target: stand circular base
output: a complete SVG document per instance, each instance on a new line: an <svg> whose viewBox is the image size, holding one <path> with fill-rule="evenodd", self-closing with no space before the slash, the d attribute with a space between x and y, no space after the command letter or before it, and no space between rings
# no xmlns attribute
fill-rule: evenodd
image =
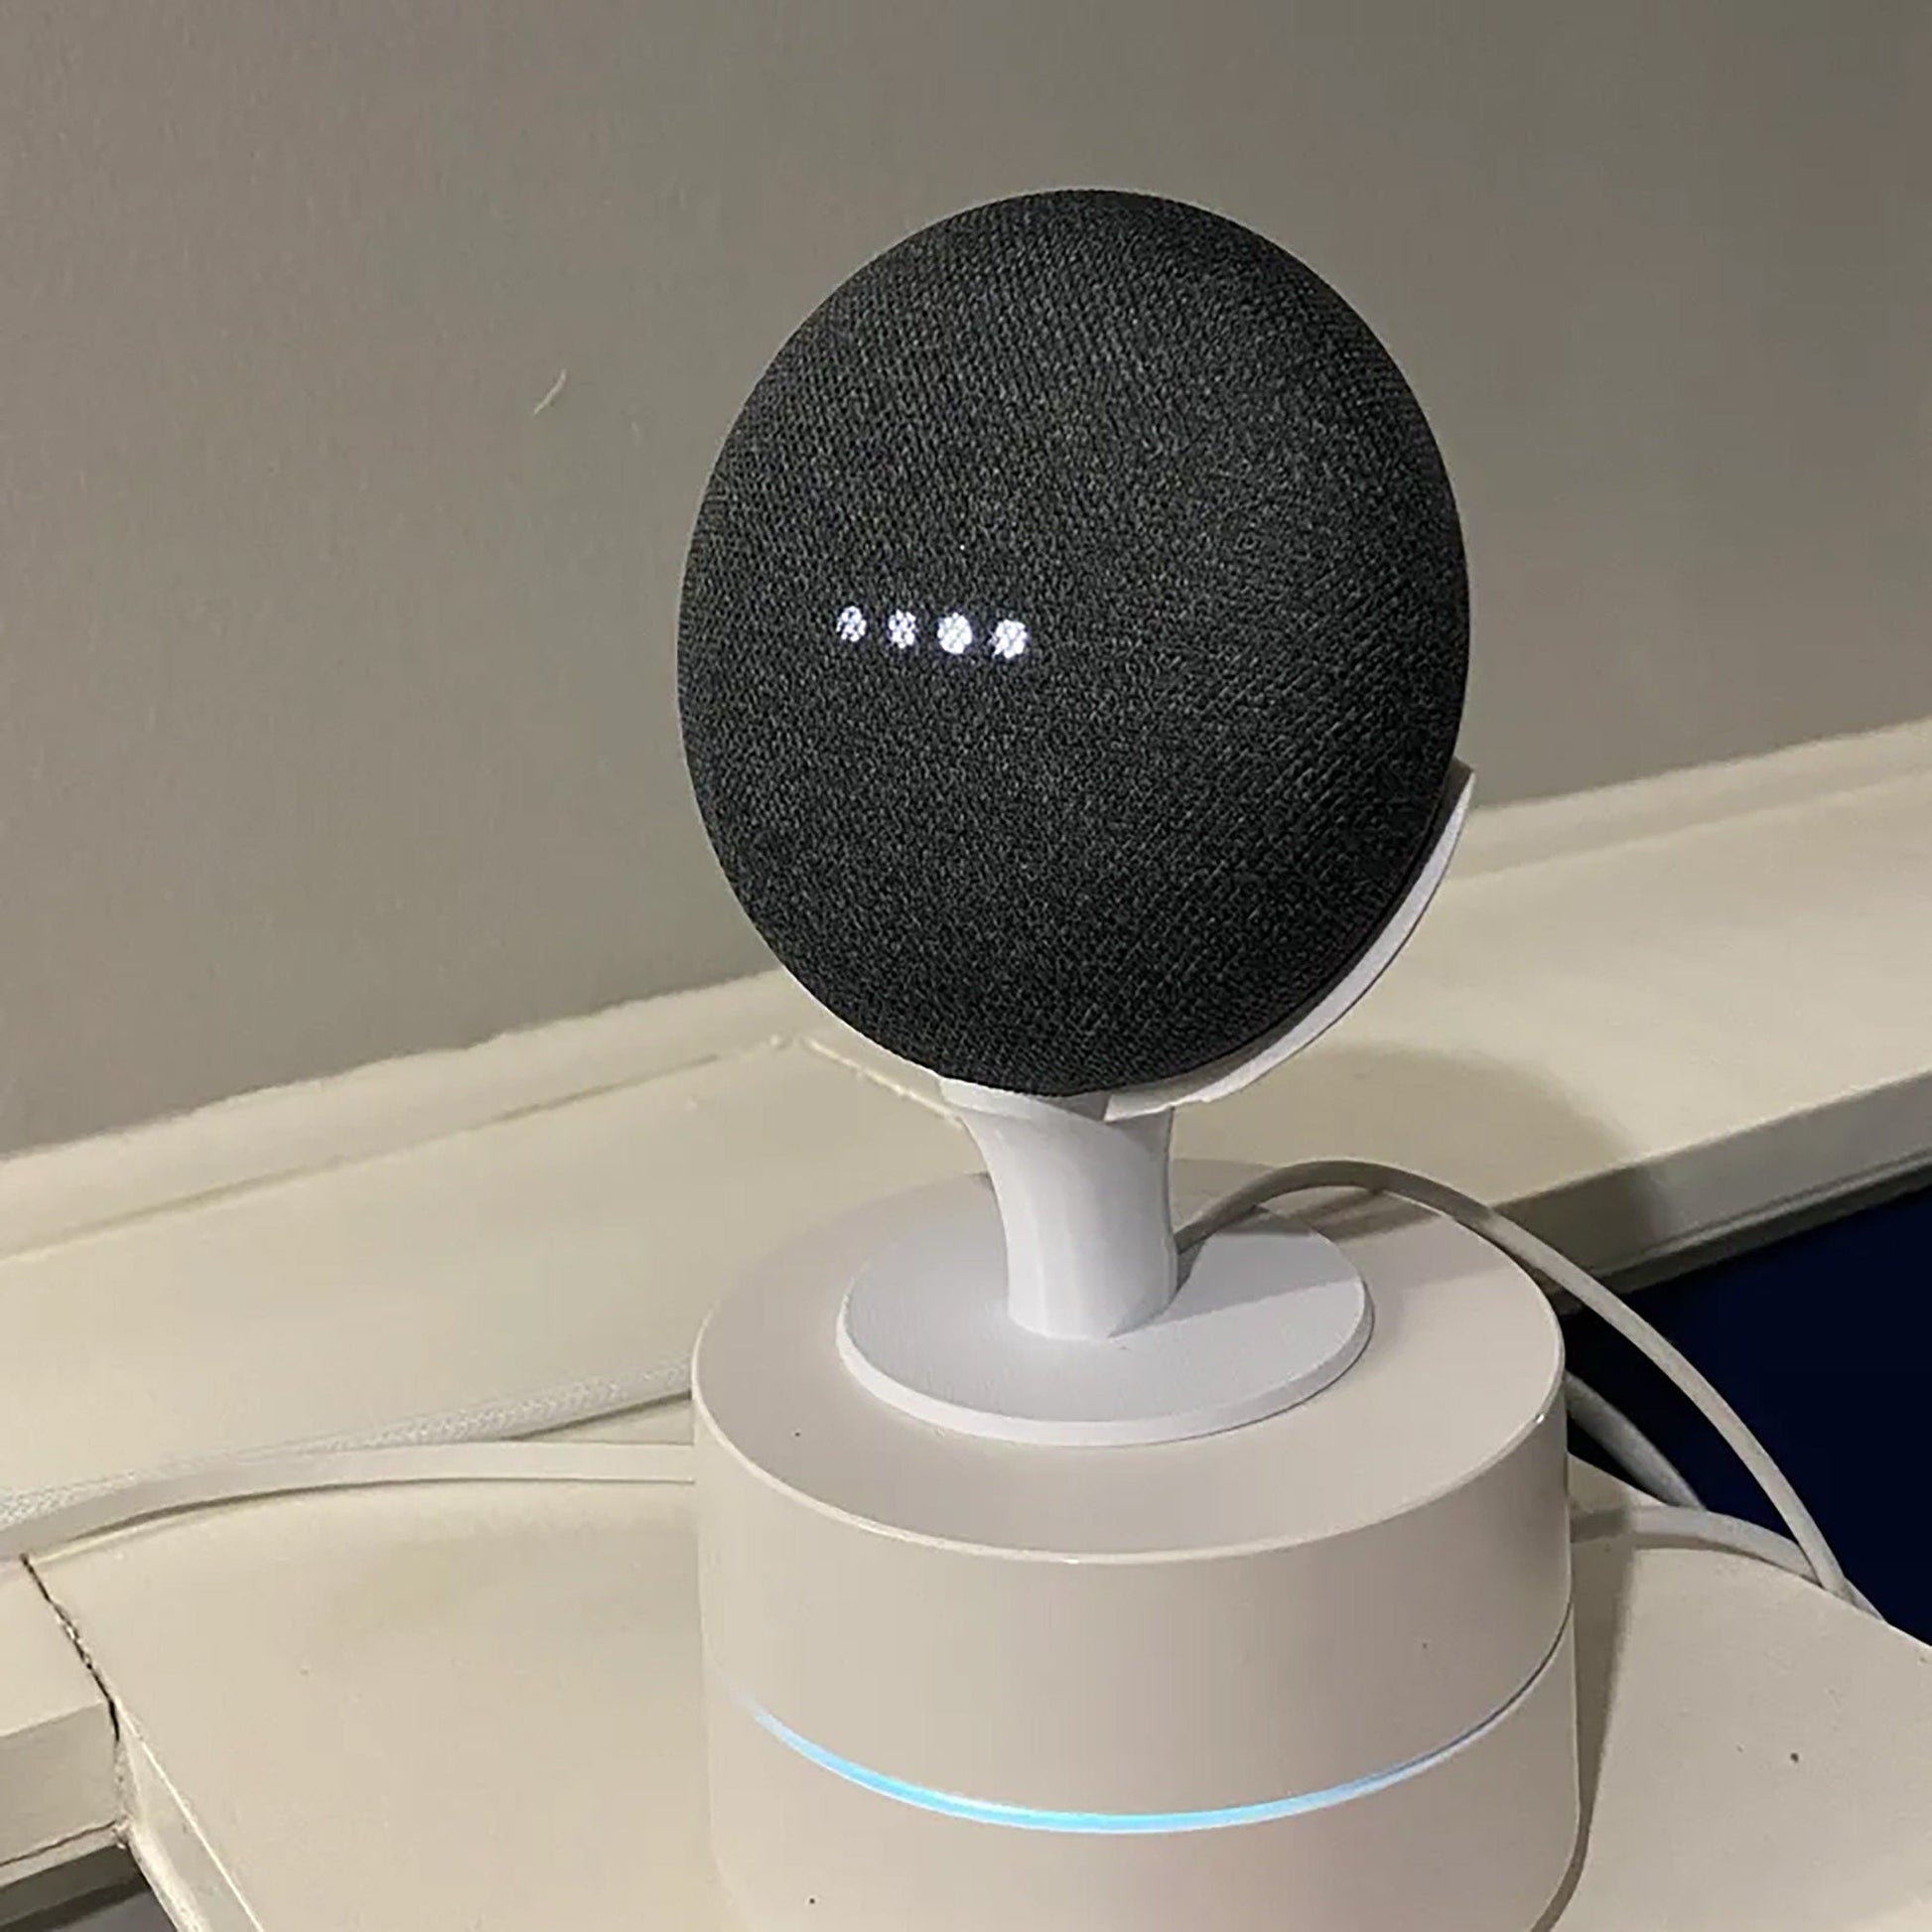
<svg viewBox="0 0 1932 1932"><path fill-rule="evenodd" d="M1562 1885L1576 1847L1579 1817L1561 1337L1546 1297L1510 1261L1452 1222L1379 1203L1338 1210L1319 1227L1367 1289L1376 1320L1354 1364L1317 1395L1240 1429L1131 1447L1054 1447L938 1429L862 1387L840 1350L840 1314L865 1269L985 1192L954 1181L864 1209L776 1256L715 1311L694 1357L694 1396L712 1836L721 1877L747 1932L1528 1932ZM1181 1210L1244 1174L1189 1173L1175 1172Z"/></svg>
<svg viewBox="0 0 1932 1932"><path fill-rule="evenodd" d="M1005 1441L1067 1446L1116 1446L1176 1441L1236 1428L1282 1412L1333 1383L1360 1355L1371 1331L1371 1305L1360 1275L1332 1241L1265 1215L1215 1237L1193 1255L1173 1303L1154 1320L1118 1336L1092 1341L1040 1336L1017 1325L1008 1313L1001 1220L990 1190L951 1198L863 1269L840 1311L839 1346L846 1365L865 1389L909 1415L944 1428Z"/></svg>

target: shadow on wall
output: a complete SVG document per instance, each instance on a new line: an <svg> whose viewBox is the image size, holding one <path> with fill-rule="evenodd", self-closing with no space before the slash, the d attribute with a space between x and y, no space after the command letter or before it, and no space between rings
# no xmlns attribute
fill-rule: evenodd
<svg viewBox="0 0 1932 1932"><path fill-rule="evenodd" d="M1603 1751L1611 1721L1633 1550L1622 1542L1606 1541L1580 1549L1577 1554L1576 1640L1581 1825L1575 1857L1553 1903L1532 1932L1557 1932L1583 1877L1589 1856Z"/></svg>
<svg viewBox="0 0 1932 1932"><path fill-rule="evenodd" d="M156 1899L144 1886L107 1895L96 1894L36 1913L16 1925L13 1932L173 1932L173 1926Z"/></svg>

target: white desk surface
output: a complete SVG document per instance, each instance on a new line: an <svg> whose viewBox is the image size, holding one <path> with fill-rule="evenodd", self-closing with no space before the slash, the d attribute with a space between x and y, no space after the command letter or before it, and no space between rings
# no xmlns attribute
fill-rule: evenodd
<svg viewBox="0 0 1932 1932"><path fill-rule="evenodd" d="M772 1241L849 1203L968 1166L971 1150L919 1090L779 984L763 980L490 1044L0 1166L0 1465L23 1489L370 1425L665 1359L686 1349L719 1289ZM121 1806L137 1842L213 1932L635 1923L655 1872L665 1925L704 1929L688 1694L688 1557L675 1498L453 1489L257 1504L110 1539L40 1565L120 1715ZM1932 1153L1932 734L1888 735L1847 783L1836 753L1794 754L1764 782L1732 771L1661 781L1610 801L1510 809L1485 821L1412 950L1358 1012L1290 1070L1182 1124L1182 1151L1268 1161L1338 1152L1416 1165L1528 1215L1587 1263L1621 1266L1898 1173ZM1923 1650L1737 1561L1650 1552L1631 1565L1620 1600L1597 1834L1564 1932L1932 1926L1932 1673ZM108 1708L28 1577L0 1573L0 1805L30 1777L44 1809L27 1835L88 1843L117 1770Z"/></svg>
<svg viewBox="0 0 1932 1932"><path fill-rule="evenodd" d="M536 1927L727 1932L707 1864L696 1682L695 1575L687 1490L545 1492L494 1486L270 1502L121 1535L46 1565L51 1588L82 1628L123 1719L138 1854L166 1903L207 1932L524 1932ZM1579 1558L1579 1625L1590 1836L1559 1932L1898 1932L1932 1926L1932 1654L1783 1574L1729 1556L1590 1546Z"/></svg>

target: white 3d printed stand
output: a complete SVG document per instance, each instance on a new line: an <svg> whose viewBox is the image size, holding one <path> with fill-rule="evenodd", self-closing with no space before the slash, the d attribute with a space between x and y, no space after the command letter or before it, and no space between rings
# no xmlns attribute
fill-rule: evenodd
<svg viewBox="0 0 1932 1932"><path fill-rule="evenodd" d="M1558 1890L1577 1845L1579 1811L1560 1329L1542 1292L1501 1255L1454 1225L1405 1211L1316 1228L1261 1218L1175 1259L1167 1155L1173 1107L1235 1089L1307 1043L1358 999L1412 931L1447 865L1467 801L1458 772L1426 860L1374 948L1314 1012L1230 1063L1162 1088L1062 1102L950 1087L992 1176L954 1181L867 1208L774 1258L719 1308L699 1340L694 1378L711 1814L720 1874L750 1932L1528 1932Z"/></svg>
<svg viewBox="0 0 1932 1932"><path fill-rule="evenodd" d="M849 1369L876 1396L941 1427L1017 1442L1100 1446L1179 1440L1257 1422L1315 1394L1347 1369L1367 1342L1373 1313L1361 1280L1332 1242L1265 1215L1176 1260L1168 1160L1174 1108L1236 1091L1308 1045L1358 1002L1411 936L1446 873L1466 814L1470 778L1458 767L1411 885L1361 959L1311 1011L1253 1047L1184 1079L1123 1093L1054 1101L944 1081L941 1093L975 1136L995 1196L964 1197L866 1266L841 1312L840 1346Z"/></svg>

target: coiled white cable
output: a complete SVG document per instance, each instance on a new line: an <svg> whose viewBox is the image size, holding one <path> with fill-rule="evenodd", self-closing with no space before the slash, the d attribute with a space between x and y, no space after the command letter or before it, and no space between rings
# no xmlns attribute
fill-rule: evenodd
<svg viewBox="0 0 1932 1932"><path fill-rule="evenodd" d="M1497 1210L1439 1181L1382 1164L1332 1159L1278 1169L1240 1187L1186 1223L1176 1237L1183 1252L1284 1194L1338 1189L1389 1195L1449 1216L1511 1256L1548 1286L1568 1293L1649 1358L1698 1407L1739 1458L1786 1525L1820 1587L1849 1601L1856 1595L1826 1538L1778 1465L1739 1415L1688 1357L1611 1291L1566 1257Z"/></svg>
<svg viewBox="0 0 1932 1932"><path fill-rule="evenodd" d="M1695 1510L1702 1508L1702 1501L1694 1488L1662 1450L1620 1410L1573 1372L1565 1375L1566 1405L1570 1421L1610 1455L1629 1480L1662 1503Z"/></svg>
<svg viewBox="0 0 1932 1932"><path fill-rule="evenodd" d="M1574 1512L1571 1524L1572 1543L1616 1539L1651 1545L1727 1552L1775 1567L1810 1583L1814 1581L1808 1560L1795 1544L1756 1523L1706 1509L1644 1504L1632 1504ZM1873 1618L1879 1615L1870 1601L1853 1587L1848 1600Z"/></svg>

